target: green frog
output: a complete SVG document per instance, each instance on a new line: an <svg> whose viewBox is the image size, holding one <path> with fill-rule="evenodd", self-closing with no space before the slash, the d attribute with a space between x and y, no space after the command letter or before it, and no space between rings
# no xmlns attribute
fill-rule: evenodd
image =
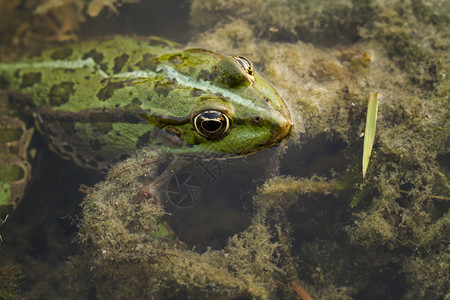
<svg viewBox="0 0 450 300"><path fill-rule="evenodd" d="M156 37L139 38L113 37L92 41L88 41L44 51L39 55L16 62L0 64L0 90L7 91L8 98L4 92L0 109L0 204L9 204L16 208L23 196L25 187L30 177L32 151L29 146L32 135L36 130L47 140L50 148L61 156L87 168L106 170L110 164L125 158L142 146L149 145L175 155L214 155L219 153L231 156L252 154L279 143L290 131L292 120L287 106L275 89L255 72L253 64L245 57L223 55L202 49L184 49L177 43Z"/></svg>

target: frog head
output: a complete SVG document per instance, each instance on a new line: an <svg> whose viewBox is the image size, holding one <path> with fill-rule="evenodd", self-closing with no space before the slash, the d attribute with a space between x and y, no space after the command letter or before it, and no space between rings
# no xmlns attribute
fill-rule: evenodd
<svg viewBox="0 0 450 300"><path fill-rule="evenodd" d="M240 155L251 154L270 147L276 144L289 133L292 125L292 120L286 104L276 90L255 71L252 63L246 58L239 56L226 56L200 49L191 49L179 53L167 55L160 57L157 72L163 73L177 86L165 95L166 104L171 107L163 114L153 113L145 116L147 121L164 130L163 136L169 137L180 153L219 152Z"/></svg>

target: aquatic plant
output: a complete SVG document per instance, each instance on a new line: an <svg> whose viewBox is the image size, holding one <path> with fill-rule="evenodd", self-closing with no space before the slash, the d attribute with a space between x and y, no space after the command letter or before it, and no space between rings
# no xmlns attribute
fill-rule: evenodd
<svg viewBox="0 0 450 300"><path fill-rule="evenodd" d="M15 265L11 265L0 267L0 297L3 299L20 299L20 292L19 292L21 281L23 277L20 266L17 264L13 264Z"/></svg>
<svg viewBox="0 0 450 300"><path fill-rule="evenodd" d="M379 94L375 94L371 93L369 97L368 104L367 112L366 123L364 138L363 154L362 165L362 174L363 178L365 177L367 170L375 138L376 126L376 121L378 109Z"/></svg>

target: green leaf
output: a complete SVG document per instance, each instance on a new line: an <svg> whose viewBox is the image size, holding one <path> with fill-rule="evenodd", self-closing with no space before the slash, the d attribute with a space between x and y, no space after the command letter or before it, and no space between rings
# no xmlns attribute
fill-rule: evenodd
<svg viewBox="0 0 450 300"><path fill-rule="evenodd" d="M378 104L380 95L377 93L370 93L368 104L366 122L365 132L364 139L363 156L362 163L362 170L363 178L365 178L366 173L368 166L370 158L372 152L375 135L376 127L376 121L378 108Z"/></svg>

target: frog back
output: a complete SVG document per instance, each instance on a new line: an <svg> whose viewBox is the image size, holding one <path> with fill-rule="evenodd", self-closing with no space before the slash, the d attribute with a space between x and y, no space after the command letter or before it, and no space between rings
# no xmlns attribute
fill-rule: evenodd
<svg viewBox="0 0 450 300"><path fill-rule="evenodd" d="M134 38L113 37L101 40L83 42L61 48L43 51L40 55L24 59L16 63L0 64L0 88L26 95L26 104L32 108L35 125L49 143L51 148L60 155L86 167L98 169L106 169L110 163L120 160L129 155L138 147L147 143L152 135L159 134L154 131L154 126L138 115L157 109L156 106L167 105L153 97L154 90L164 90L166 79L162 76L148 76L149 72L156 75L157 57L180 50L177 43L155 37L138 39ZM146 72L145 81L140 80L139 73ZM20 100L19 110L25 111Z"/></svg>

